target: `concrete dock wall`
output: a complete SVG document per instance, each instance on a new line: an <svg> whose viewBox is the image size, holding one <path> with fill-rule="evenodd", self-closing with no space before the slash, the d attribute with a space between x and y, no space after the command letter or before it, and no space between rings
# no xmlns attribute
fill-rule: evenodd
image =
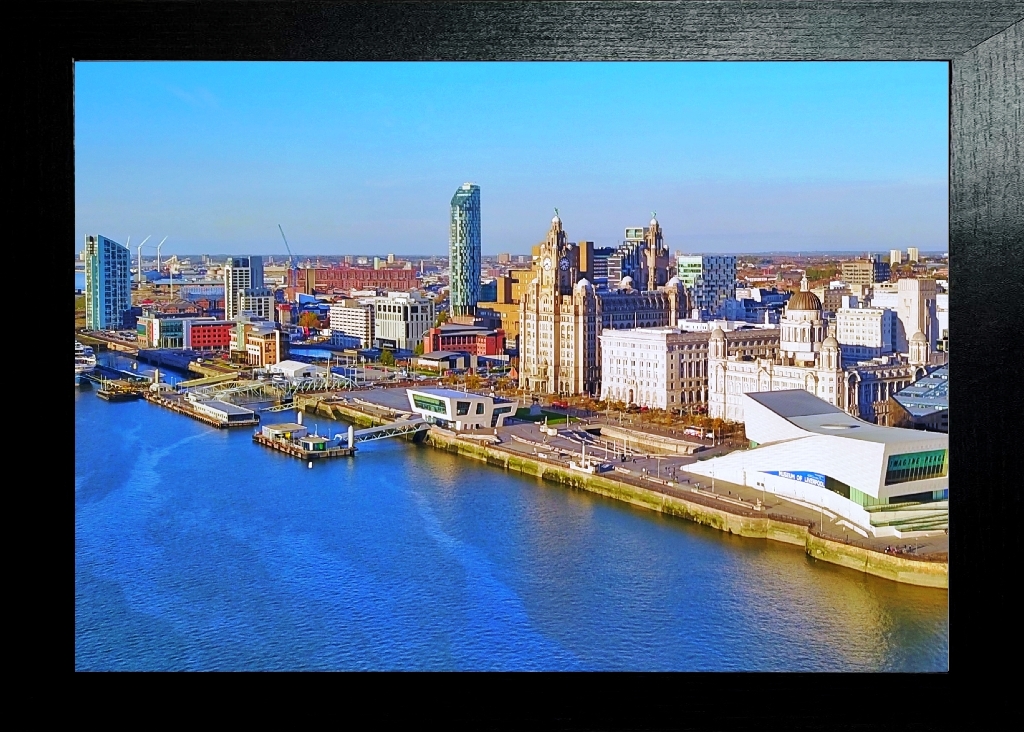
<svg viewBox="0 0 1024 732"><path fill-rule="evenodd" d="M463 440L432 429L425 440L432 446L511 471L538 477L576 489L583 490L691 521L744 537L766 539L804 547L807 554L813 558L894 581L923 586L948 589L948 563L923 561L889 555L829 540L815 535L805 525L782 521L764 516L743 516L602 476L580 473L526 456Z"/></svg>

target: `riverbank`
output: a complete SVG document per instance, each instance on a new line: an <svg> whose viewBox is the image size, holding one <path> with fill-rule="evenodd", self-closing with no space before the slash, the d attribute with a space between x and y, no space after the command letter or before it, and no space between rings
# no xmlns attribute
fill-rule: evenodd
<svg viewBox="0 0 1024 732"><path fill-rule="evenodd" d="M665 492L633 485L609 476L576 472L549 461L504 450L499 446L475 444L432 428L425 441L431 446L512 471L538 477L576 489L587 491L749 538L766 539L801 546L812 558L894 581L921 586L948 589L948 562L926 561L891 555L815 535L810 526L766 516L751 515L750 511L740 513L703 504L683 497L684 491Z"/></svg>
<svg viewBox="0 0 1024 732"><path fill-rule="evenodd" d="M662 487L656 489L636 485L608 474L590 474L574 471L553 461L504 449L499 445L480 444L432 427L424 441L432 447L508 470L536 477L578 490L584 490L633 505L691 521L742 537L777 541L802 547L813 559L849 568L892 581L926 587L948 589L948 562L923 560L889 554L817 535L809 524L796 519L786 520L745 508L727 509L697 495L688 496L685 489ZM352 422L362 428L390 421L384 413L371 415L353 406L310 396L296 398L296 407L324 417Z"/></svg>

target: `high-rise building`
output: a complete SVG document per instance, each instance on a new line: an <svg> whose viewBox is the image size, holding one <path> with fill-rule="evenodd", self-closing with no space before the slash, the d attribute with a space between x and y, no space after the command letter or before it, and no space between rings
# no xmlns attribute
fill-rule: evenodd
<svg viewBox="0 0 1024 732"><path fill-rule="evenodd" d="M539 244L533 276L523 293L520 308L520 386L536 393L561 394L599 394L601 385L600 334L606 329L667 326L674 323L686 309L685 295L677 279L666 280L668 267L657 267L662 259L646 249L661 238L656 221L652 221L650 240L640 239L635 249L640 261L656 266L652 276L645 277L647 282L664 282L658 289L645 289L640 281L635 288L631 279L623 279L616 291L598 291L589 280L581 276L580 248L568 241L557 211L545 242ZM646 268L637 269L638 277L650 274Z"/></svg>
<svg viewBox="0 0 1024 732"><path fill-rule="evenodd" d="M732 255L682 255L677 258L677 276L689 294L692 308L712 316L716 315L723 302L735 297L736 283L736 257Z"/></svg>
<svg viewBox="0 0 1024 732"><path fill-rule="evenodd" d="M919 249L915 247L908 247L908 261L915 263L919 261Z"/></svg>
<svg viewBox="0 0 1024 732"><path fill-rule="evenodd" d="M896 265L902 263L902 251L898 249L890 250L890 256L889 261L890 265Z"/></svg>
<svg viewBox="0 0 1024 732"><path fill-rule="evenodd" d="M273 298L269 289L265 287L262 256L245 256L241 257L228 257L224 268L225 304L225 317L232 321L240 312L248 311L260 317L273 319Z"/></svg>
<svg viewBox="0 0 1024 732"><path fill-rule="evenodd" d="M86 327L91 330L114 330L124 328L124 315L131 307L130 280L131 254L128 248L102 235L85 235L86 309Z"/></svg>
<svg viewBox="0 0 1024 732"><path fill-rule="evenodd" d="M481 242L480 187L471 183L465 183L455 193L451 201L449 252L450 276L450 311L452 315L469 315L475 312L479 297L481 270Z"/></svg>
<svg viewBox="0 0 1024 732"><path fill-rule="evenodd" d="M890 264L885 262L880 257L872 256L865 260L845 261L841 263L841 278L843 282L852 287L863 285L869 285L880 282L888 282L891 274Z"/></svg>

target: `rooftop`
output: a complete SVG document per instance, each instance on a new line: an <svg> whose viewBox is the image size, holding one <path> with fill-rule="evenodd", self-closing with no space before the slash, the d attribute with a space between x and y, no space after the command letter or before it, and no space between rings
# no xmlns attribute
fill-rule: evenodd
<svg viewBox="0 0 1024 732"><path fill-rule="evenodd" d="M463 357L467 355L461 352L439 351L431 351L433 352L426 353L418 358L429 360L439 360L454 357Z"/></svg>
<svg viewBox="0 0 1024 732"><path fill-rule="evenodd" d="M278 423L274 424L264 425L264 427L272 430L290 432L307 428L305 426L297 423Z"/></svg>
<svg viewBox="0 0 1024 732"><path fill-rule="evenodd" d="M219 400L208 400L201 403L230 415L251 415L256 414L251 410Z"/></svg>
<svg viewBox="0 0 1024 732"><path fill-rule="evenodd" d="M436 388L423 388L421 389L409 389L406 391L424 394L441 398L456 399L464 400L468 398L490 398L483 395L458 391L450 389Z"/></svg>
<svg viewBox="0 0 1024 732"><path fill-rule="evenodd" d="M919 417L948 409L948 366L942 366L926 376L895 394L893 398L913 416Z"/></svg>
<svg viewBox="0 0 1024 732"><path fill-rule="evenodd" d="M932 434L914 430L880 426L858 419L804 390L781 390L768 392L750 392L745 395L792 424L809 433L841 437L883 444L890 444L902 442L919 442Z"/></svg>

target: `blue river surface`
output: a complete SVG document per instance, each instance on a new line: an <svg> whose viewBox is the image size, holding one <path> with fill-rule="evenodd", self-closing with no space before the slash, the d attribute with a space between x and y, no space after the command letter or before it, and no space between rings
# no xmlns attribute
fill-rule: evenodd
<svg viewBox="0 0 1024 732"><path fill-rule="evenodd" d="M85 388L75 395L75 663L78 670L709 670L945 671L948 667L948 592L894 583L812 560L798 547L742 538L395 439L362 444L356 457L307 464L252 443L250 429L218 430L145 402L107 403ZM306 416L307 424L341 432L344 425ZM294 412L264 414L264 422L294 421Z"/></svg>

